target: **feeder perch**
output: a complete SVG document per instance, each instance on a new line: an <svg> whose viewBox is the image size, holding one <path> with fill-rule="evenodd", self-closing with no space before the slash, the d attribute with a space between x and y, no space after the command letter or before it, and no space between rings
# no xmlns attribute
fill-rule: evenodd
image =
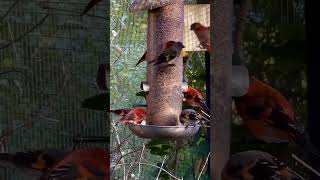
<svg viewBox="0 0 320 180"><path fill-rule="evenodd" d="M242 65L236 65L232 66L232 71L231 82L232 88L231 92L233 97L237 97L245 95L249 87L250 78L249 77L249 73L247 67Z"/></svg>
<svg viewBox="0 0 320 180"><path fill-rule="evenodd" d="M173 140L184 139L192 137L197 133L200 127L200 125L192 126L165 126L147 125L133 124L129 123L129 129L135 134L141 138L152 139L168 139Z"/></svg>
<svg viewBox="0 0 320 180"><path fill-rule="evenodd" d="M151 10L162 7L173 4L179 2L179 0L136 0L130 5L129 10L131 12L136 12L140 11Z"/></svg>
<svg viewBox="0 0 320 180"><path fill-rule="evenodd" d="M145 92L148 92L149 90L149 84L146 82L141 82L140 87L141 90ZM184 82L181 84L181 91L183 92L187 92L188 88L188 83Z"/></svg>

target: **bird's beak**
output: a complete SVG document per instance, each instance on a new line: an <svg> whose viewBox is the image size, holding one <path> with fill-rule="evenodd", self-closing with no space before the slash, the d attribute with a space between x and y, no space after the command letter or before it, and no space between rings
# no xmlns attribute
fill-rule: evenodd
<svg viewBox="0 0 320 180"><path fill-rule="evenodd" d="M184 44L182 47L185 48Z"/></svg>

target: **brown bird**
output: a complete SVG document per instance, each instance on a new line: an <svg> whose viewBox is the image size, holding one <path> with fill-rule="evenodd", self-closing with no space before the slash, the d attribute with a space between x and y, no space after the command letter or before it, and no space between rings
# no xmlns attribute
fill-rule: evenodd
<svg viewBox="0 0 320 180"><path fill-rule="evenodd" d="M221 178L223 180L299 180L300 178L296 175L282 162L273 156L265 152L260 151L250 150L251 151L246 151L234 154L230 158L223 170Z"/></svg>
<svg viewBox="0 0 320 180"><path fill-rule="evenodd" d="M90 1L87 5L83 11L80 15L82 16L86 14L86 13L100 2L104 0L90 0Z"/></svg>
<svg viewBox="0 0 320 180"><path fill-rule="evenodd" d="M206 117L203 115L199 113L192 109L183 109L180 115L180 121L183 125L188 126L196 126L198 124L204 122L202 121L208 122L210 118L211 117Z"/></svg>
<svg viewBox="0 0 320 180"><path fill-rule="evenodd" d="M202 48L206 49L209 53L211 52L210 35L210 27L206 27L201 24L202 23L196 22L191 25L190 30L193 30L195 33L199 41Z"/></svg>
<svg viewBox="0 0 320 180"><path fill-rule="evenodd" d="M43 175L40 179L43 180L55 179L64 180L72 180L70 179L79 180L103 180L110 175L109 170L110 156L108 152L103 149L99 148L93 149L86 149L76 150L72 152L60 161Z"/></svg>

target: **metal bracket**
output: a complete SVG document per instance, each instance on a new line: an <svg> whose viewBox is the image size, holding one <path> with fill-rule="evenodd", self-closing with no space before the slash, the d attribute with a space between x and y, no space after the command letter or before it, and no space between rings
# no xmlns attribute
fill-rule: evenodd
<svg viewBox="0 0 320 180"><path fill-rule="evenodd" d="M148 92L150 87L149 88L149 84L146 82L141 82L140 87L141 90L145 92ZM181 86L181 90L182 92L186 92L188 89L188 83L184 82L182 82Z"/></svg>

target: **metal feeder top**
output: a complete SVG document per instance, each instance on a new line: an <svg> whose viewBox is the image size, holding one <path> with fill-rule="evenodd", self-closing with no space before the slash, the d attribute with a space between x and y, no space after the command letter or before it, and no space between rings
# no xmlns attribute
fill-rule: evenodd
<svg viewBox="0 0 320 180"><path fill-rule="evenodd" d="M169 5L173 4L182 0L136 0L130 5L129 10L131 12L146 11L158 8Z"/></svg>
<svg viewBox="0 0 320 180"><path fill-rule="evenodd" d="M200 125L192 126L163 126L149 125L133 124L129 123L129 129L136 135L142 138L151 139L168 139L173 140L184 139L189 138L195 135L198 131L200 127Z"/></svg>

